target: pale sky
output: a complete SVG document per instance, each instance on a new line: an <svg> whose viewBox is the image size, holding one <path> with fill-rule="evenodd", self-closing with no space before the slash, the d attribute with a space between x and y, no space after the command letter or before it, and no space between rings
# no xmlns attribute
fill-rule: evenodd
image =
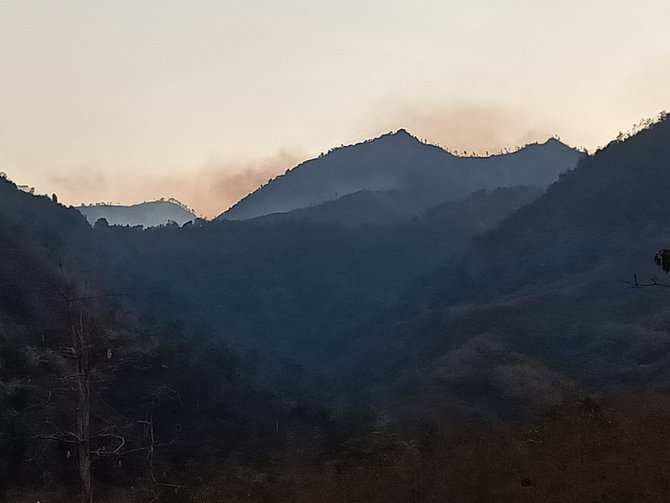
<svg viewBox="0 0 670 503"><path fill-rule="evenodd" d="M40 194L55 192L68 204L102 201L128 203L165 196L178 198L205 216L215 216L271 176L332 147L359 141L402 127L420 137L451 148L483 151L558 136L574 146L598 147L643 118L670 108L670 8L669 0L470 0L466 1L288 0L230 2L226 0L0 0L0 167L13 181L34 186Z"/></svg>

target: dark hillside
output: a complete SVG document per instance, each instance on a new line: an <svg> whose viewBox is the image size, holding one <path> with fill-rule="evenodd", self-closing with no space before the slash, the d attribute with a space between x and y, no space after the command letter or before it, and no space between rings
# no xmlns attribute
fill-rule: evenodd
<svg viewBox="0 0 670 503"><path fill-rule="evenodd" d="M101 248L97 255L107 265L100 273L116 283L121 291L140 301L138 306L146 316L168 326L174 322L190 334L203 326L214 327L217 334L240 345L276 352L323 370L333 364L335 355L346 354L351 337L361 325L373 320L377 313L395 300L398 294L416 275L441 263L448 257L461 252L474 234L490 228L506 215L530 201L540 193L536 188L517 187L489 191L480 191L461 201L454 201L427 211L413 219L394 224L349 226L276 216L240 222L214 222L200 226L146 230L127 228L99 228L94 231Z"/></svg>
<svg viewBox="0 0 670 503"><path fill-rule="evenodd" d="M668 383L668 297L664 288L636 289L627 284L636 272L643 282L663 274L653 263L653 254L670 240L670 226L663 211L670 179L670 121L664 120L624 142L613 143L552 185L547 193L502 221L497 227L476 237L464 257L421 278L370 332L360 336L361 369L380 391L383 404L395 400L401 417L409 417L411 410L425 410L430 414L487 414L503 407L528 413L532 408L580 386L593 390L619 390L634 386L649 386L664 390ZM375 378L375 364L381 365Z"/></svg>
<svg viewBox="0 0 670 503"><path fill-rule="evenodd" d="M670 197L670 120L666 119L623 142L614 142L594 156L582 160L577 169L562 175L558 183L553 184L543 197L512 215L493 230L484 234L475 241L468 261L473 278L504 286L546 280L606 262L616 262L635 252L650 241L663 244L661 240L670 230L665 210ZM495 261L487 259L495 252Z"/></svg>
<svg viewBox="0 0 670 503"><path fill-rule="evenodd" d="M184 487L202 484L211 474L207 467L234 457L239 467L260 461L282 451L289 425L321 430L324 423L318 404L305 398L297 382L301 374L278 361L258 353L253 361L239 355L223 342L206 339L184 340L179 333L143 324L121 310L122 297L110 294L118 285L92 282L88 272L100 266L96 257L80 258L84 251L92 248L93 231L76 210L63 208L46 199L19 192L11 183L0 181L0 499L7 501L74 501L78 492L78 420L81 409L78 365L83 357L90 364L89 381L93 487L97 494L117 495L119 501L146 501L147 496L164 501L183 501L189 490ZM310 414L292 418L294 409L310 402ZM263 373L256 370L256 364L264 365ZM80 347L73 337L85 340ZM272 391L265 385L272 380Z"/></svg>

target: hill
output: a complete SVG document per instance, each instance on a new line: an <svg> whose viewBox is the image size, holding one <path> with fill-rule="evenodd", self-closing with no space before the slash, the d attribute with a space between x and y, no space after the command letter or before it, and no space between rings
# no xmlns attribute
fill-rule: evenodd
<svg viewBox="0 0 670 503"><path fill-rule="evenodd" d="M109 225L132 226L140 225L146 227L154 227L174 222L180 226L196 219L196 215L190 210L178 202L170 200L157 200L128 206L120 205L109 205L105 204L83 205L76 208L86 217L88 222L92 225L100 218L106 219Z"/></svg>
<svg viewBox="0 0 670 503"><path fill-rule="evenodd" d="M422 277L371 329L360 335L360 370L379 392L380 403L393 404L399 416L405 417L419 409L441 417L464 414L485 415L503 407L510 413L529 410L579 387L615 394L632 387L662 390L669 384L668 298L664 290L631 288L633 273L646 282L660 274L652 259L656 250L670 242L670 224L664 211L670 177L670 120L664 119L625 141L615 141L593 156L582 160L575 170L565 174L538 199L512 213L492 229L476 236L461 257Z"/></svg>
<svg viewBox="0 0 670 503"><path fill-rule="evenodd" d="M477 239L469 255L469 271L473 278L509 287L538 279L545 281L610 262L621 263L651 243L662 245L670 229L665 210L668 195L667 188L670 183L670 121L666 118L624 141L614 141L594 156L582 160L577 169L562 176L558 182L550 187L545 195L512 215L493 230ZM491 246L495 246L501 260L495 267L489 267L483 257Z"/></svg>
<svg viewBox="0 0 670 503"><path fill-rule="evenodd" d="M219 219L240 220L275 213L283 213L324 203L360 191L395 191L410 194L424 208L451 199L460 199L477 190L520 185L534 185L542 189L557 179L558 175L574 167L583 154L553 139L543 144L532 144L514 153L482 157L457 157L436 146L424 144L404 130L354 145L335 149L319 158L306 161L276 178L243 199L220 216Z"/></svg>

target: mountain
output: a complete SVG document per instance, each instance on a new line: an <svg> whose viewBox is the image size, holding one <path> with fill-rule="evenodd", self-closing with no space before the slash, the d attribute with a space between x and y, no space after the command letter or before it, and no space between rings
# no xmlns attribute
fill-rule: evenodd
<svg viewBox="0 0 670 503"><path fill-rule="evenodd" d="M542 144L532 144L514 153L484 157L457 157L438 147L425 144L402 129L397 132L351 146L334 149L327 154L305 162L288 171L246 197L221 215L218 219L239 220L275 213L280 213L321 204L358 191L395 191L411 193L416 201L421 201L424 208L451 199L462 198L478 189L520 185L533 185L544 188L557 179L558 175L574 167L582 154L554 139Z"/></svg>
<svg viewBox="0 0 670 503"><path fill-rule="evenodd" d="M109 225L133 226L140 225L146 227L154 227L174 222L180 226L196 219L196 215L183 205L173 200L158 200L129 206L100 204L88 205L83 205L76 208L86 217L88 222L92 225L100 218L106 219Z"/></svg>

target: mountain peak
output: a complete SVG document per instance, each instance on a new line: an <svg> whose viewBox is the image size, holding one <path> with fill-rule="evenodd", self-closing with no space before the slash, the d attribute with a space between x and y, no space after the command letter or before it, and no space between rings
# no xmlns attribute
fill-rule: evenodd
<svg viewBox="0 0 670 503"><path fill-rule="evenodd" d="M404 128L400 128L394 133L393 134L394 136L403 137L410 137L416 139L417 139L415 136L410 133Z"/></svg>
<svg viewBox="0 0 670 503"><path fill-rule="evenodd" d="M384 134L372 141L392 141L397 143L402 142L421 142L418 138L409 132L405 128L401 128L394 132L392 131L388 133Z"/></svg>
<svg viewBox="0 0 670 503"><path fill-rule="evenodd" d="M562 141L558 138L554 137L550 137L545 141L541 143L539 143L540 145L555 146L559 146L571 148L571 147Z"/></svg>

